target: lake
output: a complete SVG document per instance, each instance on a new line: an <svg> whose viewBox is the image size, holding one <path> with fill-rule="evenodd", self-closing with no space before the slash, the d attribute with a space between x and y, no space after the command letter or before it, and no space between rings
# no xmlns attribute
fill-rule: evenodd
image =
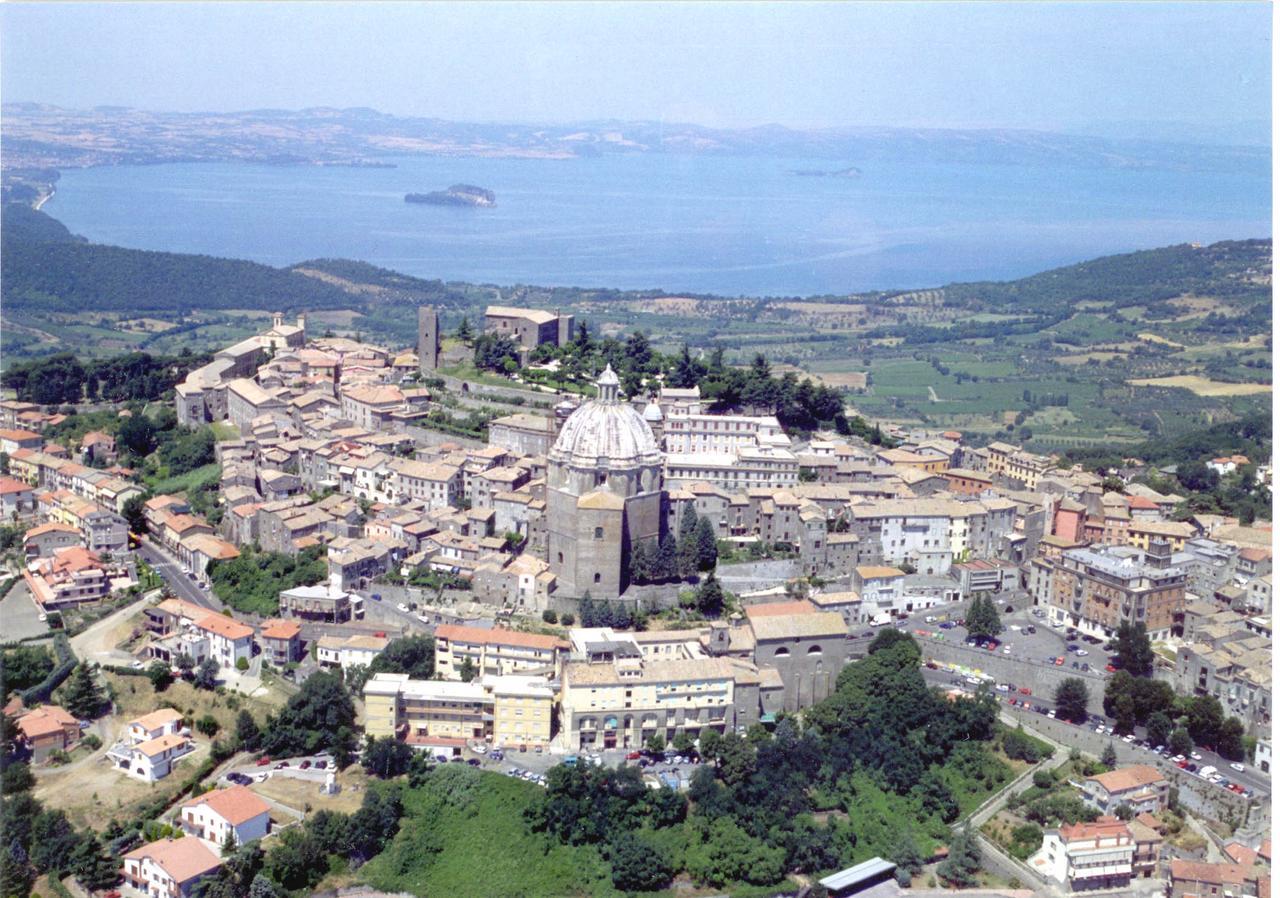
<svg viewBox="0 0 1280 898"><path fill-rule="evenodd" d="M641 288L734 295L807 295L940 285L955 281L1013 278L1101 255L1178 243L1271 236L1270 169L1261 163L1236 172L1091 167L873 162L652 154L556 160L415 157L395 160L397 168L287 167L228 163L106 167L66 171L45 210L90 240L130 247L246 258L280 267L320 256L358 259L420 277L495 283ZM494 190L498 206L478 209L405 204L403 194L441 189L460 181ZM795 170L836 170L849 164L862 168L857 177L801 177Z"/></svg>

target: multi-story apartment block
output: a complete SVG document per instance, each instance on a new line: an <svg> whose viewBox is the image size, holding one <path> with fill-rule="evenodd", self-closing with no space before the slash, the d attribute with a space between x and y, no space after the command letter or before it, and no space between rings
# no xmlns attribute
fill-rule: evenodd
<svg viewBox="0 0 1280 898"><path fill-rule="evenodd" d="M1051 619L1056 623L1065 623L1096 638L1110 639L1121 622L1144 624L1152 639L1164 639L1171 635L1177 617L1184 607L1186 574L1180 567L1170 565L1172 556L1167 544L1155 543L1149 553L1122 547L1076 549L1065 551L1055 565Z"/></svg>
<svg viewBox="0 0 1280 898"><path fill-rule="evenodd" d="M733 452L668 453L665 457L663 471L665 481L670 487L704 482L728 490L746 490L756 488L778 489L796 485L799 481L799 463L795 454L786 448L768 446L764 447L745 447Z"/></svg>
<svg viewBox="0 0 1280 898"><path fill-rule="evenodd" d="M1085 778L1080 786L1081 798L1104 814L1113 814L1123 805L1129 806L1135 814L1144 813L1158 814L1168 805L1169 783L1157 768L1147 765L1132 765Z"/></svg>
<svg viewBox="0 0 1280 898"><path fill-rule="evenodd" d="M1065 825L1045 833L1041 849L1029 859L1030 866L1069 892L1127 888L1131 883L1136 846L1134 837L1126 824L1114 817L1101 817L1097 822Z"/></svg>
<svg viewBox="0 0 1280 898"><path fill-rule="evenodd" d="M1216 696L1225 714L1239 717L1249 734L1264 735L1270 732L1272 721L1271 707L1272 703L1271 675L1272 653L1270 636L1256 635L1241 627L1223 633L1220 628L1208 626L1196 637L1197 641L1179 646L1175 664L1173 684L1178 691L1188 694Z"/></svg>
<svg viewBox="0 0 1280 898"><path fill-rule="evenodd" d="M698 453L714 453L733 454L742 449L761 447L790 448L790 441L775 416L720 415L687 413L674 408L662 423L666 452L677 454Z"/></svg>
<svg viewBox="0 0 1280 898"><path fill-rule="evenodd" d="M610 656L608 660L571 660L565 664L561 679L560 704L561 732L569 749L642 747L655 733L670 741L681 730L694 738L703 726L724 732L755 721L739 718L735 704L735 683L747 671L728 658L690 658L675 660L646 660L637 652Z"/></svg>
<svg viewBox="0 0 1280 898"><path fill-rule="evenodd" d="M387 464L394 473L394 490L401 500L414 500L424 503L428 510L461 506L464 482L461 468L443 463L427 463L406 459L392 459Z"/></svg>
<svg viewBox="0 0 1280 898"><path fill-rule="evenodd" d="M464 665L469 660L476 674L489 676L528 673L537 673L555 676L570 646L558 637L500 629L487 629L447 624L437 627L435 633L435 658L436 674L443 679L460 679Z"/></svg>
<svg viewBox="0 0 1280 898"><path fill-rule="evenodd" d="M483 742L501 746L544 745L550 742L555 696L553 688L545 678L513 675L484 677L468 682L440 680L414 680L403 674L378 673L365 684L366 732L373 737L394 736L414 746L431 750L458 750L468 742Z"/></svg>

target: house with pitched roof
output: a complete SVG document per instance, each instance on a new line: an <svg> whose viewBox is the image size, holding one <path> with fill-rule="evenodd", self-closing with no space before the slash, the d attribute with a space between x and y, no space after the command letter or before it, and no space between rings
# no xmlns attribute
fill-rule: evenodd
<svg viewBox="0 0 1280 898"><path fill-rule="evenodd" d="M1113 814L1120 805L1128 804L1137 813L1157 813L1165 808L1168 802L1169 782L1155 767L1147 765L1132 765L1086 778L1080 786L1082 800L1106 814Z"/></svg>
<svg viewBox="0 0 1280 898"><path fill-rule="evenodd" d="M243 785L234 786L205 793L182 806L178 819L180 827L190 834L219 846L224 845L229 835L238 847L267 835L270 830L270 806L265 800Z"/></svg>
<svg viewBox="0 0 1280 898"><path fill-rule="evenodd" d="M122 857L122 875L126 883L149 898L189 898L197 882L216 873L222 865L222 860L200 840L192 838L167 838L139 846Z"/></svg>
<svg viewBox="0 0 1280 898"><path fill-rule="evenodd" d="M23 712L15 721L19 742L31 755L32 760L37 763L42 762L54 751L71 749L79 742L81 735L79 724L75 717L57 705L45 705Z"/></svg>

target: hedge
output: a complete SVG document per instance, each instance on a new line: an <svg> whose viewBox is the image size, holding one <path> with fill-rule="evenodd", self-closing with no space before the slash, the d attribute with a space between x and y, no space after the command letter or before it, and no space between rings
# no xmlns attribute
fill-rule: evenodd
<svg viewBox="0 0 1280 898"><path fill-rule="evenodd" d="M54 638L53 644L58 666L40 683L20 693L24 705L47 702L52 694L70 675L78 662L71 649L68 638L65 633L57 633Z"/></svg>

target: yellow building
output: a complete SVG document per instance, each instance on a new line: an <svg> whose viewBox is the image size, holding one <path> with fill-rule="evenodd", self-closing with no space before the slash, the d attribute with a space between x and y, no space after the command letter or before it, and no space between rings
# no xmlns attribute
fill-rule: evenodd
<svg viewBox="0 0 1280 898"><path fill-rule="evenodd" d="M391 735L415 746L459 746L466 742L484 742L496 745L543 744L549 742L555 695L548 682L536 677L492 676L469 682L434 680L414 680L403 674L379 673L370 678L364 689L367 734L376 738Z"/></svg>
<svg viewBox="0 0 1280 898"><path fill-rule="evenodd" d="M1174 552L1183 551L1187 540L1195 537L1195 528L1188 522L1131 520L1128 524L1128 544L1144 551L1149 550L1152 540L1164 540L1169 542Z"/></svg>
<svg viewBox="0 0 1280 898"><path fill-rule="evenodd" d="M554 710L554 693L546 680L513 676L484 677L484 685L493 698L493 737L496 745L547 744L551 739Z"/></svg>

